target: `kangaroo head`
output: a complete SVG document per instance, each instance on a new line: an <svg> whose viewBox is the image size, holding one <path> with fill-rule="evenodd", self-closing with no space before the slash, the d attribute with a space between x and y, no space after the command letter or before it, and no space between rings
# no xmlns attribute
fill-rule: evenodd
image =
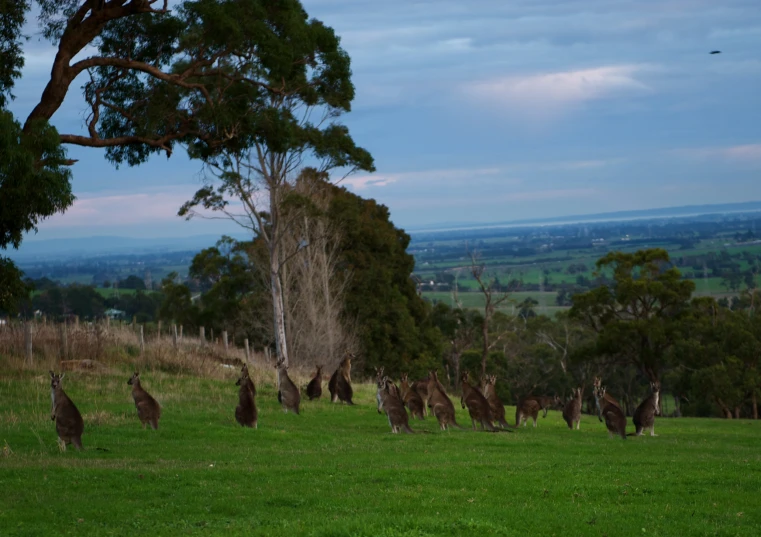
<svg viewBox="0 0 761 537"><path fill-rule="evenodd" d="M284 365L284 360L283 358L279 358L276 363L275 365L275 369L279 371L280 369L286 370L289 368L288 367Z"/></svg>
<svg viewBox="0 0 761 537"><path fill-rule="evenodd" d="M133 374L127 382L128 385L133 385L137 383L139 386L139 372L135 371Z"/></svg>
<svg viewBox="0 0 761 537"><path fill-rule="evenodd" d="M496 375L490 375L492 376L488 376L488 383L493 386L495 386L496 385L497 377Z"/></svg>
<svg viewBox="0 0 761 537"><path fill-rule="evenodd" d="M593 381L593 385L595 389L599 389L601 386L602 381L601 377L594 377Z"/></svg>
<svg viewBox="0 0 761 537"><path fill-rule="evenodd" d="M408 383L408 373L402 373L400 377L400 382L403 383Z"/></svg>
<svg viewBox="0 0 761 537"><path fill-rule="evenodd" d="M249 378L249 372L247 366L244 364L241 369L240 377L236 381L235 385L241 385L245 380Z"/></svg>
<svg viewBox="0 0 761 537"><path fill-rule="evenodd" d="M460 379L462 383L468 383L469 379L469 372L470 371L466 370L461 373L461 379Z"/></svg>
<svg viewBox="0 0 761 537"><path fill-rule="evenodd" d="M583 391L581 387L577 387L576 392L576 397L580 402L582 399L582 395ZM603 390L604 392L604 389Z"/></svg>
<svg viewBox="0 0 761 537"><path fill-rule="evenodd" d="M54 389L60 387L62 379L64 378L65 374L65 373L60 375L60 376L53 373L53 371L49 371L51 378L51 388Z"/></svg>
<svg viewBox="0 0 761 537"><path fill-rule="evenodd" d="M660 415L660 410L659 399L661 386L659 381L651 382L651 389L654 397L654 401L655 411L656 415Z"/></svg>

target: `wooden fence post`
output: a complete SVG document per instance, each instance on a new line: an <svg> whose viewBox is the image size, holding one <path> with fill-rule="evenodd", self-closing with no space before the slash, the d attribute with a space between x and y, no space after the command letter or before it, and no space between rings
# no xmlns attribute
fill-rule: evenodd
<svg viewBox="0 0 761 537"><path fill-rule="evenodd" d="M225 353L226 355L228 352L228 334L226 330L223 330L222 335L223 344Z"/></svg>
<svg viewBox="0 0 761 537"><path fill-rule="evenodd" d="M214 335L214 331L213 326L210 330L210 341L213 343L215 343Z"/></svg>
<svg viewBox="0 0 761 537"><path fill-rule="evenodd" d="M179 328L179 339L182 340L183 336L183 325L180 325Z"/></svg>
<svg viewBox="0 0 761 537"><path fill-rule="evenodd" d="M245 355L246 363L250 363L250 357L249 342L248 338L245 338L244 341Z"/></svg>
<svg viewBox="0 0 761 537"><path fill-rule="evenodd" d="M177 329L177 325L173 323L172 328L172 334L173 346L176 351L178 347Z"/></svg>
<svg viewBox="0 0 761 537"><path fill-rule="evenodd" d="M269 347L266 347L264 348L266 361L269 363L270 359L270 351Z"/></svg>
<svg viewBox="0 0 761 537"><path fill-rule="evenodd" d="M78 329L79 327L79 316L77 315L75 315L74 318L75 329Z"/></svg>
<svg viewBox="0 0 761 537"><path fill-rule="evenodd" d="M200 328L199 326L199 337L201 341L201 345L204 346L205 344L205 327L201 326Z"/></svg>
<svg viewBox="0 0 761 537"><path fill-rule="evenodd" d="M32 353L33 349L32 344L32 323L28 320L25 324L24 329L25 351L27 361L30 365L32 362Z"/></svg>
<svg viewBox="0 0 761 537"><path fill-rule="evenodd" d="M160 340L161 338L162 325L162 321L160 319L157 323L157 339Z"/></svg>
<svg viewBox="0 0 761 537"><path fill-rule="evenodd" d="M144 325L140 323L139 328L139 338L140 354L143 355L144 353Z"/></svg>
<svg viewBox="0 0 761 537"><path fill-rule="evenodd" d="M61 360L67 359L68 355L67 340L67 326L65 321L59 325L61 349L60 350L61 356Z"/></svg>

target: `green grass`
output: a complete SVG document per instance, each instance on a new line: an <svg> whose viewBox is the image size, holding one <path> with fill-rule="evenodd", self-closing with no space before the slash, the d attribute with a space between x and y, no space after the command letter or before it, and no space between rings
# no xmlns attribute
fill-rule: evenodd
<svg viewBox="0 0 761 537"><path fill-rule="evenodd" d="M655 438L610 439L596 417L583 416L580 431L569 431L556 411L540 421L538 428L495 434L467 431L439 432L432 418L412 426L429 434L391 435L385 418L376 413L372 389L359 388L355 407L305 402L300 417L280 411L271 386L258 385L259 430L241 429L232 416L238 398L232 371L227 380L201 379L144 371L143 384L164 406L159 431L141 430L130 398L126 372L102 376L68 373L63 386L85 416L84 452L59 452L49 414L48 374L21 372L0 361L0 447L0 534L5 536L108 535L309 535L313 536L574 535L757 535L761 524L761 462L759 422L697 419L658 419ZM454 396L460 424L470 423Z"/></svg>

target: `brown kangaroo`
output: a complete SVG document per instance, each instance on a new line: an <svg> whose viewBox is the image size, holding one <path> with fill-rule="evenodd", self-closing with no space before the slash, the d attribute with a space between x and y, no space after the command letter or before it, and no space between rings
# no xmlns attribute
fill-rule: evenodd
<svg viewBox="0 0 761 537"><path fill-rule="evenodd" d="M337 369L331 377L329 384L329 390L331 394L331 402L343 401L350 405L355 404L352 402L353 392L351 382L351 361L354 355L348 352Z"/></svg>
<svg viewBox="0 0 761 537"><path fill-rule="evenodd" d="M496 375L487 375L483 380L483 394L489 404L494 420L498 422L503 429L509 429L510 425L506 422L505 415L505 408L503 403L496 393Z"/></svg>
<svg viewBox="0 0 761 537"><path fill-rule="evenodd" d="M441 430L448 430L449 426L454 426L460 429L464 429L456 422L455 413L455 409L450 399L447 395L444 386L441 384L435 371L430 371L427 390L429 395L428 405L433 415L437 418Z"/></svg>
<svg viewBox="0 0 761 537"><path fill-rule="evenodd" d="M142 388L139 376L139 372L134 372L132 376L126 383L132 386L132 396L137 410L138 416L143 428L149 423L154 430L158 429L158 421L161 415L161 408L157 401L146 391Z"/></svg>
<svg viewBox="0 0 761 537"><path fill-rule="evenodd" d="M378 405L377 408L378 413L385 412L391 427L391 432L395 434L400 432L411 433L415 432L409 426L407 413L404 407L404 404L393 384L388 377L383 376L377 380L377 392L376 397Z"/></svg>
<svg viewBox="0 0 761 537"><path fill-rule="evenodd" d="M569 429L573 430L575 425L576 430L580 429L581 412L582 402L582 394L583 392L581 387L577 387L575 391L574 396L564 407L562 415L567 424Z"/></svg>
<svg viewBox="0 0 761 537"><path fill-rule="evenodd" d="M422 420L424 419L424 404L422 399L418 393L409 385L408 374L405 373L401 375L400 386L400 394L402 400L409 410L413 417Z"/></svg>
<svg viewBox="0 0 761 537"><path fill-rule="evenodd" d="M73 444L79 450L83 449L81 439L84 429L84 423L81 415L77 408L65 393L62 387L61 382L66 374L57 375L50 371L51 381L51 420L55 422L59 445L64 452L68 444Z"/></svg>
<svg viewBox="0 0 761 537"><path fill-rule="evenodd" d="M537 418L542 406L533 398L522 398L517 403L516 408L515 427L526 426L529 418L532 418L533 423L533 427L537 427Z"/></svg>
<svg viewBox="0 0 761 537"><path fill-rule="evenodd" d="M424 416L428 414L428 401L429 397L428 386L429 377L428 376L423 379L413 382L411 387L418 395L421 399L423 403L423 412Z"/></svg>
<svg viewBox="0 0 761 537"><path fill-rule="evenodd" d="M616 407L623 412L623 410L619 402L602 388L602 379L599 377L595 377L593 381L593 393L595 396L596 404L598 411L598 417L600 417L600 421L602 421L602 417L600 414L602 408L599 403L605 403L602 405L604 408L605 404L610 404ZM602 399L598 404L597 397L598 392L602 394Z"/></svg>
<svg viewBox="0 0 761 537"><path fill-rule="evenodd" d="M255 401L256 390L253 382L250 377L247 365L243 364L240 376L236 383L239 387L239 403L235 410L235 416L236 420L241 426L246 427L258 428L258 412Z"/></svg>
<svg viewBox="0 0 761 537"><path fill-rule="evenodd" d="M297 388L288 375L286 366L284 366L282 358L276 362L277 377L278 399L286 413L290 410L298 415L301 396Z"/></svg>
<svg viewBox="0 0 761 537"><path fill-rule="evenodd" d="M308 397L310 401L314 399L319 399L322 394L322 388L321 384L322 380L322 365L317 365L314 377L310 381L307 387L306 392Z"/></svg>
<svg viewBox="0 0 761 537"><path fill-rule="evenodd" d="M472 427L476 431L476 423L480 423L482 430L496 431L492 423L494 420L489 403L482 393L475 387L469 383L469 373L466 369L461 376L461 388L462 392L461 401L462 409L467 407L472 421Z"/></svg>
<svg viewBox="0 0 761 537"><path fill-rule="evenodd" d="M595 400L598 411L598 417L600 421L604 421L609 432L609 436L619 435L626 440L626 418L623 412L619 406L610 402L606 402L605 396L606 388L599 386L594 389Z"/></svg>
<svg viewBox="0 0 761 537"><path fill-rule="evenodd" d="M538 396L530 395L523 398L526 400L533 400L537 402L542 413L542 417L546 418L548 411L555 403L555 398L550 396Z"/></svg>
<svg viewBox="0 0 761 537"><path fill-rule="evenodd" d="M650 429L650 436L657 436L654 432L654 426L655 416L660 414L659 400L660 390L660 381L650 382L651 391L651 395L644 400L637 408L633 417L633 422L635 426L635 435L640 436L645 429Z"/></svg>

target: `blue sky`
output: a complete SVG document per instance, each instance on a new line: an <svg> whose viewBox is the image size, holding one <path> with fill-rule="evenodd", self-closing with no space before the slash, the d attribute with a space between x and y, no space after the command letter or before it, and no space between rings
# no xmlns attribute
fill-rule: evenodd
<svg viewBox="0 0 761 537"><path fill-rule="evenodd" d="M487 222L694 204L761 200L761 12L757 0L468 0L304 0L306 11L335 29L351 57L357 94L352 112L344 117L357 143L369 149L376 159L377 173L351 176L342 183L358 194L377 199L389 207L395 224L408 229L443 222ZM187 222L174 215L201 183L200 167L177 152L169 161L160 155L138 168L114 169L97 149L71 148L70 155L81 160L74 167L74 190L79 199L70 211L46 221L32 240L109 234L160 237L238 231L230 223L209 221ZM27 45L27 64L11 108L23 119L38 100L55 51L36 35ZM63 132L83 132L84 105L77 80L53 122Z"/></svg>

